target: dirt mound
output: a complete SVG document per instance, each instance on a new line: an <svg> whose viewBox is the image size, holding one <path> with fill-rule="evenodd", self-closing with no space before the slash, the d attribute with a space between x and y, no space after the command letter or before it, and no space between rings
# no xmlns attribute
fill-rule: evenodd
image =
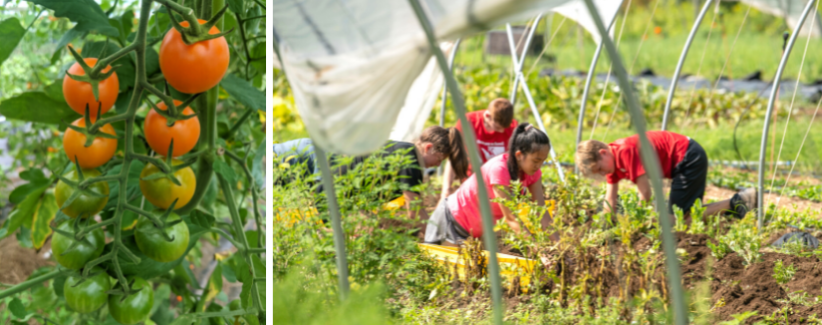
<svg viewBox="0 0 822 325"><path fill-rule="evenodd" d="M0 241L0 283L11 284L15 284L23 282L30 276L32 272L41 267L55 264L49 259L45 258L45 254L50 251L50 241L41 249L39 253L32 249L21 247L14 236L10 236Z"/></svg>
<svg viewBox="0 0 822 325"><path fill-rule="evenodd" d="M709 247L706 245L709 241L716 245L715 240L703 234L689 234L681 232L676 232L675 235L677 239L677 249L684 249L687 254L687 262L683 262L681 267L682 273L683 283L686 288L690 288L698 282L705 278L706 267L706 263L709 263L709 259L713 260L714 258ZM711 261L710 264L717 264Z"/></svg>
<svg viewBox="0 0 822 325"><path fill-rule="evenodd" d="M811 298L822 294L822 264L815 257L802 257L778 253L768 252L762 254L760 262L745 267L744 259L735 253L731 253L716 264L713 276L712 288L714 293L712 298L719 320L731 320L731 315L749 311L758 311L758 315L747 320L747 324L751 324L770 315L786 306L792 310L788 313L789 323L800 323L814 314L818 316L822 315L822 304L809 307L788 302L789 294L796 294L800 291L807 293ZM793 265L797 270L792 279L784 286L779 285L774 278L774 265L777 260L782 260L785 267Z"/></svg>

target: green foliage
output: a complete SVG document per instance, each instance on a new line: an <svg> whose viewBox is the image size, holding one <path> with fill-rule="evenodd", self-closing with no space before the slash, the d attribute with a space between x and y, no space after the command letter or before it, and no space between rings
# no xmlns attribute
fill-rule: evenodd
<svg viewBox="0 0 822 325"><path fill-rule="evenodd" d="M773 272L773 276L777 283L781 285L784 285L791 281L796 272L795 265L791 264L786 267L781 259L778 259L774 264Z"/></svg>

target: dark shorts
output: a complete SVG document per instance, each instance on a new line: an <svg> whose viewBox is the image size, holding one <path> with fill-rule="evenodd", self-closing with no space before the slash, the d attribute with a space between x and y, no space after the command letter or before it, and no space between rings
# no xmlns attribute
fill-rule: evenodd
<svg viewBox="0 0 822 325"><path fill-rule="evenodd" d="M673 211L672 206L675 205L687 213L695 203L697 199L702 200L705 192L708 167L708 159L706 153L699 143L690 138L688 148L684 157L675 167L672 172L672 180L669 201L669 212Z"/></svg>
<svg viewBox="0 0 822 325"><path fill-rule="evenodd" d="M424 242L430 244L441 244L443 240L453 244L462 244L470 235L454 218L447 204L447 200L456 198L452 195L439 203L435 210L430 217L427 224Z"/></svg>

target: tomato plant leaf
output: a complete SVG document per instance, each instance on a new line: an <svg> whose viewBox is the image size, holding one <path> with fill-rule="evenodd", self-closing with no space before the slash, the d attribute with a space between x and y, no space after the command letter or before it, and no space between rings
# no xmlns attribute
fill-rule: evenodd
<svg viewBox="0 0 822 325"><path fill-rule="evenodd" d="M31 226L32 216L41 196L49 186L45 184L31 191L21 203L16 206L9 216L7 221L8 227L4 237L13 233L22 225Z"/></svg>
<svg viewBox="0 0 822 325"><path fill-rule="evenodd" d="M220 159L216 159L213 165L214 171L225 178L227 182L233 185L236 179L236 175L233 169L226 163Z"/></svg>
<svg viewBox="0 0 822 325"><path fill-rule="evenodd" d="M25 318L27 314L26 309L22 302L19 298L14 298L9 304L9 309L12 313L12 315L16 318L21 319Z"/></svg>
<svg viewBox="0 0 822 325"><path fill-rule="evenodd" d="M222 270L223 276L228 282L233 283L237 282L237 277L232 267L228 264L224 263L220 263L220 267L224 270Z"/></svg>
<svg viewBox="0 0 822 325"><path fill-rule="evenodd" d="M51 192L47 192L40 201L34 211L32 223L32 242L35 249L38 250L43 246L47 238L52 234L52 230L49 225L56 215L59 208L56 202L55 194Z"/></svg>
<svg viewBox="0 0 822 325"><path fill-rule="evenodd" d="M200 300L197 305L197 312L205 311L206 306L212 302L220 292L222 289L223 282L222 269L218 264L218 267L215 267L209 279L208 283L206 287L206 291L203 296Z"/></svg>
<svg viewBox="0 0 822 325"><path fill-rule="evenodd" d="M227 0L228 4L231 11L240 15L243 15L244 12L243 7L243 0Z"/></svg>
<svg viewBox="0 0 822 325"><path fill-rule="evenodd" d="M185 314L180 316L176 319L169 325L191 325L196 320L192 314Z"/></svg>
<svg viewBox="0 0 822 325"><path fill-rule="evenodd" d="M64 284L68 277L67 275L63 274L61 274L55 278L52 284L55 294L59 297L63 297L64 295Z"/></svg>
<svg viewBox="0 0 822 325"><path fill-rule="evenodd" d="M125 43L129 35L132 31L133 27L133 20L135 16L132 10L125 11L121 16L114 19L109 19L109 24L115 27L118 31L120 35L119 38L121 43Z"/></svg>
<svg viewBox="0 0 822 325"><path fill-rule="evenodd" d="M98 3L93 0L76 0L72 1L54 0L30 0L32 3L54 10L54 16L59 17L65 17L78 24L73 28L85 32L97 31L101 34L117 38L119 34L117 30L109 24L108 19Z"/></svg>
<svg viewBox="0 0 822 325"><path fill-rule="evenodd" d="M268 108L265 104L265 93L256 88L249 82L231 73L225 75L220 84L230 96L249 108L265 110Z"/></svg>
<svg viewBox="0 0 822 325"><path fill-rule="evenodd" d="M26 31L22 26L20 21L17 18L13 17L0 22L0 44L4 44L0 49L0 66L7 59L15 49L17 45L23 37Z"/></svg>
<svg viewBox="0 0 822 325"><path fill-rule="evenodd" d="M72 110L64 101L57 101L44 92L25 92L0 102L0 114L4 115L6 118L32 122L38 122L50 124L57 124L64 122L72 121L78 117L78 114ZM38 109L30 109L36 107Z"/></svg>
<svg viewBox="0 0 822 325"><path fill-rule="evenodd" d="M59 40L55 51L52 56L50 60L51 64L55 64L60 60L67 45L75 39L84 37L89 32L82 30L82 26L76 25L72 29L68 30Z"/></svg>
<svg viewBox="0 0 822 325"><path fill-rule="evenodd" d="M199 226L207 229L211 228L214 224L215 220L214 216L202 212L197 210L195 210L190 213L189 218L191 222Z"/></svg>
<svg viewBox="0 0 822 325"><path fill-rule="evenodd" d="M19 186L13 190L9 197L9 201L13 204L19 204L33 191L42 187L50 184L50 181L47 179L35 179L27 183ZM22 179L22 173L21 176Z"/></svg>

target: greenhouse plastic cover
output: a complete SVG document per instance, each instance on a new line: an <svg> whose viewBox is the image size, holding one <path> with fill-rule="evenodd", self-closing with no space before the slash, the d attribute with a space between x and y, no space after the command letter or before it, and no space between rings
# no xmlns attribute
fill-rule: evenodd
<svg viewBox="0 0 822 325"><path fill-rule="evenodd" d="M442 85L442 76L429 48L426 37L409 3L405 0L297 0L274 2L274 30L286 74L293 92L298 111L314 143L330 152L348 154L364 154L380 148L398 124L392 138L418 133L428 116ZM558 9L571 16L598 38L591 20L582 0L421 0L442 49L449 52L455 39L493 28L510 21L526 20L540 13ZM594 0L606 26L619 8L620 0Z"/></svg>

